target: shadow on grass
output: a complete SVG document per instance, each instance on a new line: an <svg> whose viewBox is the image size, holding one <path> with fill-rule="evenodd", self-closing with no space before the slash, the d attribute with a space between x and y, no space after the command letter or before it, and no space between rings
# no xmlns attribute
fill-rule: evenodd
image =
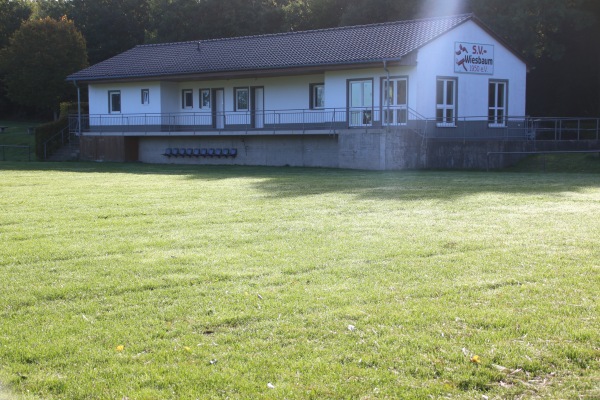
<svg viewBox="0 0 600 400"><path fill-rule="evenodd" d="M600 187L600 174L560 173L509 171L500 172L466 171L373 171L315 168L237 166L222 166L125 163L94 163L90 162L68 163L43 163L39 162L25 163L0 162L0 171L39 171L75 173L91 173L149 175L162 175L186 180L203 181L231 180L231 185L236 185L235 179L249 179L252 187L274 198L284 198L339 193L355 194L358 198L389 200L421 200L426 199L449 200L480 193L546 194L579 191L584 189Z"/></svg>

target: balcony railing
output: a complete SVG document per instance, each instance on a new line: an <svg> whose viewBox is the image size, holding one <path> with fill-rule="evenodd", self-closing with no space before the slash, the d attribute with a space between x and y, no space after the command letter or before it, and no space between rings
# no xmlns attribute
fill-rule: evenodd
<svg viewBox="0 0 600 400"><path fill-rule="evenodd" d="M81 124L81 133L164 134L198 134L220 132L224 133L231 132L292 131L296 133L300 131L328 131L344 129L351 127L372 128L381 128L382 111L370 108L298 110L258 110L247 112L190 112L154 114L150 113L138 114L97 114L77 116L72 114L69 119L70 131L78 132ZM393 126L400 126L405 125L407 121L395 120ZM384 110L383 115L385 120L388 110ZM408 115L405 110L402 115Z"/></svg>
<svg viewBox="0 0 600 400"><path fill-rule="evenodd" d="M326 134L337 133L341 130L354 128L369 129L382 129L391 128L414 132L425 139L462 139L466 140L487 139L516 140L520 139L557 140L600 140L600 119L568 118L534 118L523 116L506 116L490 120L490 116L460 117L449 122L425 118L408 107L396 106L383 109L375 108L326 109L310 110L258 110L247 112L189 112L154 114L113 114L71 115L69 119L69 128L71 132L86 134L172 136L184 135L295 134L311 133L316 134Z"/></svg>

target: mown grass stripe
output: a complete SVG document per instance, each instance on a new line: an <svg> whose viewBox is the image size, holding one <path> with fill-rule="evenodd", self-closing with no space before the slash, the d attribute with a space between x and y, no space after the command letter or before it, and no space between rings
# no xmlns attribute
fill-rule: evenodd
<svg viewBox="0 0 600 400"><path fill-rule="evenodd" d="M548 173L376 172L286 168L202 167L72 163L66 164L0 163L0 270L0 382L25 398L63 399L96 398L433 398L594 397L600 370L599 288L600 186L597 175Z"/></svg>

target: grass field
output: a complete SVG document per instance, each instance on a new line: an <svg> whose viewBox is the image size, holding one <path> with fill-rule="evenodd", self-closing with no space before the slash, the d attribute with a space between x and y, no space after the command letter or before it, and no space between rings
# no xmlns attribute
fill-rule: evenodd
<svg viewBox="0 0 600 400"><path fill-rule="evenodd" d="M444 172L374 172L292 168L194 167L78 163L60 164L0 163L0 397L32 399L342 399L388 399L403 398L504 399L509 398L600 399L600 174Z"/></svg>

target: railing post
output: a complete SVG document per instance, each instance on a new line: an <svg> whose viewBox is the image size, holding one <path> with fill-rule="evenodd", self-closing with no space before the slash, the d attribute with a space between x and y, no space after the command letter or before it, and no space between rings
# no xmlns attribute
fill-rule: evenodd
<svg viewBox="0 0 600 400"><path fill-rule="evenodd" d="M305 111L303 108L302 113L302 129L304 134L305 128L305 122L306 114L305 116Z"/></svg>

